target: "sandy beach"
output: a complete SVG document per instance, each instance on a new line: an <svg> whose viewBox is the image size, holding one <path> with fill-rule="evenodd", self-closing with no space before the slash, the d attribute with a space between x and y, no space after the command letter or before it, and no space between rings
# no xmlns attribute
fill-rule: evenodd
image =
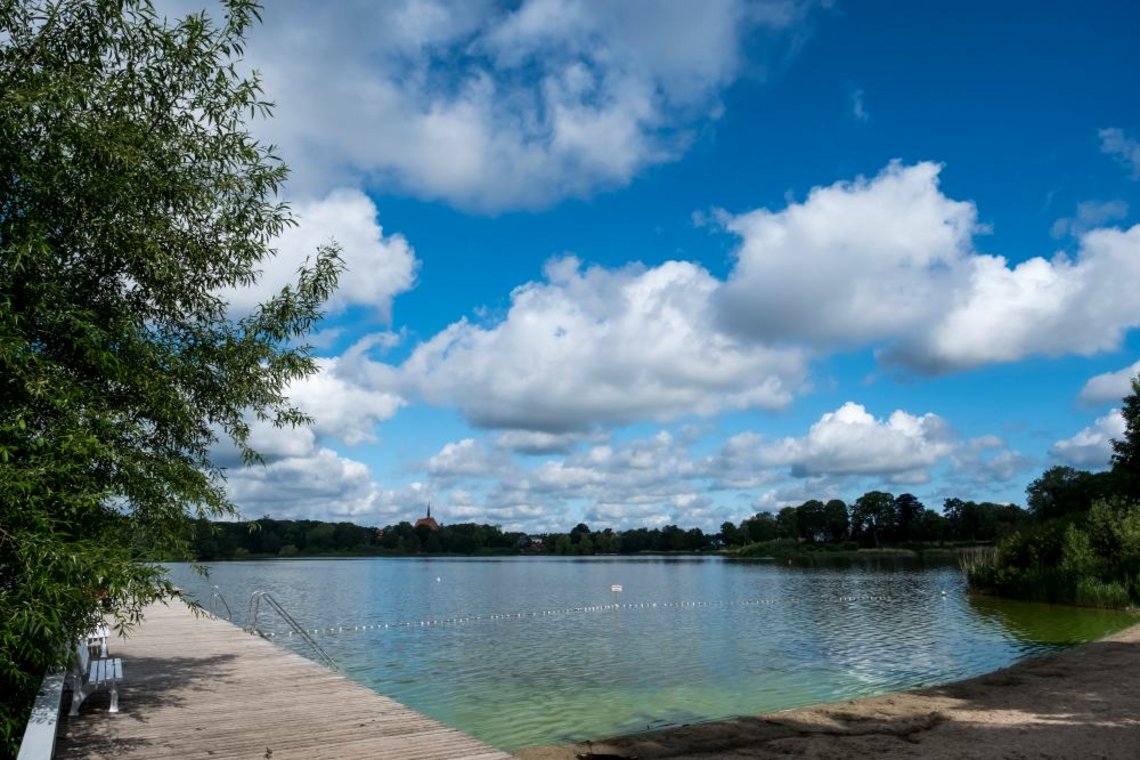
<svg viewBox="0 0 1140 760"><path fill-rule="evenodd" d="M946 685L788 711L763 716L734 719L580 744L530 748L516 754L525 760L548 760L630 758L1046 758L1140 758L1140 623L1104 639L1026 661L997 672Z"/></svg>

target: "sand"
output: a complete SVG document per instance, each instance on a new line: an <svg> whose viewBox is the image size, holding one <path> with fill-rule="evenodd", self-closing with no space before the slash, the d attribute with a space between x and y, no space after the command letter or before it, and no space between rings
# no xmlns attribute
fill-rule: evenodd
<svg viewBox="0 0 1140 760"><path fill-rule="evenodd" d="M516 753L525 760L647 758L1140 758L1140 624L1101 640L1021 662L1001 671L942 686L787 711L764 716L732 719L580 744L531 748Z"/></svg>

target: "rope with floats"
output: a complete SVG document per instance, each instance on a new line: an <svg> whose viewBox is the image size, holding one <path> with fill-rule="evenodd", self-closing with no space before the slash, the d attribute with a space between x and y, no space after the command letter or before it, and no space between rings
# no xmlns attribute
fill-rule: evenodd
<svg viewBox="0 0 1140 760"><path fill-rule="evenodd" d="M681 608L739 607L772 605L796 601L788 598L757 598L743 600L616 603L567 607L533 611L494 613L422 620L340 626L304 629L305 633L314 636L321 636L360 632L441 627L483 622L521 620L535 618L576 615L609 611ZM845 603L868 602L883 602L892 603L897 601L894 597L868 595L832 597L832 601ZM257 632L265 638L292 638L295 633L291 631L278 632Z"/></svg>

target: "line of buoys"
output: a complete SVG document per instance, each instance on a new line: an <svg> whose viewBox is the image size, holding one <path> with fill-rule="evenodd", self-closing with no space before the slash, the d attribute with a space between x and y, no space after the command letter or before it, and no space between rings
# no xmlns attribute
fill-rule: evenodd
<svg viewBox="0 0 1140 760"><path fill-rule="evenodd" d="M308 629L303 632L312 635L325 635L352 632L375 631L389 629L454 625L487 621L508 620L620 610L671 608L698 608L769 605L799 601L794 599L759 598L742 600L649 602L595 605L560 608L527 612L497 613L428 620L369 624ZM866 595L833 597L836 602L894 602L895 598L887 596ZM265 636L271 638L276 636L276 632L266 632ZM288 636L292 638L293 632L287 631Z"/></svg>

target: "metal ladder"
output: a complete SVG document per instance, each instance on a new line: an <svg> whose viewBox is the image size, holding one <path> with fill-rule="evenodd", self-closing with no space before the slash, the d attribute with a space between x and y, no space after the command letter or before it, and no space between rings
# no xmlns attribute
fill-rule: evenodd
<svg viewBox="0 0 1140 760"><path fill-rule="evenodd" d="M219 603L225 610L225 619L232 622L232 612L228 604L221 593L219 587L215 585L212 592L210 602L210 614L217 618L221 616L218 613L218 607Z"/></svg>
<svg viewBox="0 0 1140 760"><path fill-rule="evenodd" d="M257 627L258 617L262 600L279 615L297 635L309 645L325 665L331 669L339 672L339 667L332 658L316 641L282 606L269 592L260 590L252 593L249 604L246 631L267 638Z"/></svg>

